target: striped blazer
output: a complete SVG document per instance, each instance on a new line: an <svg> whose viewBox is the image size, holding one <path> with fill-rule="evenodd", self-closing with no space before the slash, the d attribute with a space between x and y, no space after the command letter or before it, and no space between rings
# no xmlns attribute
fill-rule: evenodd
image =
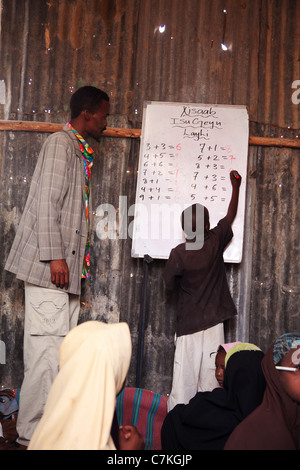
<svg viewBox="0 0 300 470"><path fill-rule="evenodd" d="M87 235L87 224L85 206L85 176L83 158L76 137L66 124L62 131L50 135L45 142L41 150L33 176L25 208L18 227L12 247L5 265L5 269L16 274L18 279L40 286L56 289L55 285L51 282L50 267L50 260L65 259L69 269L69 293L80 295L81 287L81 279Z"/></svg>

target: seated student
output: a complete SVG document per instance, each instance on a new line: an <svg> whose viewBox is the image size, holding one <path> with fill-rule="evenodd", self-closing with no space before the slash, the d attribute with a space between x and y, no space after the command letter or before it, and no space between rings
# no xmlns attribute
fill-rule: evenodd
<svg viewBox="0 0 300 470"><path fill-rule="evenodd" d="M16 439L18 436L16 429L16 422L15 417L18 411L18 405L17 401L15 397L14 391L8 388L1 388L0 391L0 450L16 450Z"/></svg>
<svg viewBox="0 0 300 470"><path fill-rule="evenodd" d="M18 411L18 404L14 394L14 391L8 388L1 388L0 391L0 413L3 417L3 419L9 419L12 415L17 413Z"/></svg>
<svg viewBox="0 0 300 470"><path fill-rule="evenodd" d="M234 343L229 343L221 344L218 349L216 353L215 362L215 376L218 383L220 387L223 387L224 378L225 364L225 358L230 349L237 344L240 344L240 342L232 342Z"/></svg>
<svg viewBox="0 0 300 470"><path fill-rule="evenodd" d="M177 405L168 414L163 424L161 435L163 450L222 450L230 434L237 425L261 403L265 387L265 382L261 367L261 361L264 356L263 352L256 346L248 343L240 343L230 349L226 356L225 365L224 388L216 388L210 392L198 392L187 405L181 404Z"/></svg>
<svg viewBox="0 0 300 470"><path fill-rule="evenodd" d="M225 446L225 450L300 450L300 333L288 333L279 337L270 347L262 363L262 367L266 380L266 388L262 404L241 423L235 429L229 438Z"/></svg>
<svg viewBox="0 0 300 470"><path fill-rule="evenodd" d="M128 371L131 357L131 338L127 323L106 324L96 321L89 321L79 325L70 331L62 343L59 353L60 370L50 390L43 415L29 444L28 450L112 450L116 449L111 433L116 402L116 397L122 388ZM119 441L119 449L124 450L138 450L144 448L144 442L134 426L125 426L120 430Z"/></svg>

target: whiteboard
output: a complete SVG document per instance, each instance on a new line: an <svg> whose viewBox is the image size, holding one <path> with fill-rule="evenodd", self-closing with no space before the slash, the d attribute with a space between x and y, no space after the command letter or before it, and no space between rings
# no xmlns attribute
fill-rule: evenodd
<svg viewBox="0 0 300 470"><path fill-rule="evenodd" d="M132 257L142 257L146 255L160 259L167 259L172 248L185 240L180 221L181 212L187 207L197 202L207 207L210 215L210 228L216 226L219 220L226 215L232 192L232 187L229 174L232 169L237 170L242 176L237 216L232 226L234 236L224 253L224 262L239 263L242 259L244 228L245 201L249 128L248 112L245 106L199 104L150 101L144 103L139 160L134 218L132 226Z"/></svg>

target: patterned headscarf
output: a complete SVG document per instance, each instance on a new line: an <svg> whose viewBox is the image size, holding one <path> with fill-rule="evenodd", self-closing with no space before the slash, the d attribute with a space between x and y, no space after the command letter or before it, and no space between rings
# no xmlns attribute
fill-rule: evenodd
<svg viewBox="0 0 300 470"><path fill-rule="evenodd" d="M292 349L296 348L300 346L300 333L287 333L282 335L275 341L273 350L273 354L274 364L278 365L285 355Z"/></svg>

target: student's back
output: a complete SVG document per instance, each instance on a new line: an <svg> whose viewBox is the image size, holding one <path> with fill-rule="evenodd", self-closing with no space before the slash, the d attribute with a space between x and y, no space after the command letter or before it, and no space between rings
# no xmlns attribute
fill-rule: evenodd
<svg viewBox="0 0 300 470"><path fill-rule="evenodd" d="M223 218L215 228L206 232L203 247L198 250L191 250L192 242L187 250L185 242L179 245L172 250L164 272L164 279L167 290L178 289L177 324L176 332L177 336L189 334L204 330L233 317L237 312L228 287L223 256L223 252L233 235L231 227L227 219Z"/></svg>
<svg viewBox="0 0 300 470"><path fill-rule="evenodd" d="M172 388L168 402L169 411L178 403L187 403L199 391L209 390L217 385L214 372L214 364L210 355L218 346L224 342L224 321L230 319L237 313L228 286L223 257L223 252L233 235L231 227L237 211L241 178L235 178L231 171L232 194L226 215L213 230L209 230L209 215L207 209L201 206L204 212L204 218L198 217L197 203L182 212L182 225L187 237L186 243L177 246L171 252L164 271L164 280L167 291L178 290L178 298L176 333L176 342ZM201 234L199 230L204 232L204 245L200 247ZM203 226L198 227L200 221Z"/></svg>

